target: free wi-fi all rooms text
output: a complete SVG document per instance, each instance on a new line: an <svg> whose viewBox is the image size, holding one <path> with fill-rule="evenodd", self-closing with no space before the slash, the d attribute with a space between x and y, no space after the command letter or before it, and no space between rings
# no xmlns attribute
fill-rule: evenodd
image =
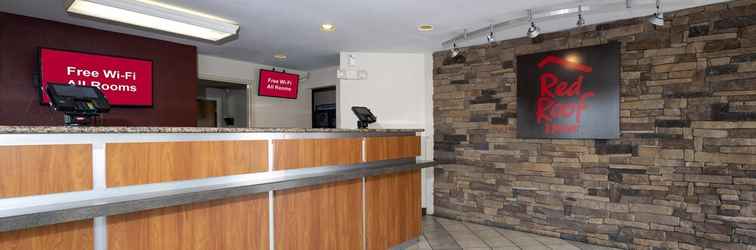
<svg viewBox="0 0 756 250"><path fill-rule="evenodd" d="M129 71L109 70L91 70L79 68L72 66L68 66L66 69L66 76L79 78L83 77L94 78L98 78L102 77L108 80L119 81L125 81L134 82L137 80L137 76L136 72ZM137 92L137 86L131 84L117 83L105 83L98 80L72 80L67 81L68 84L73 85L92 86L104 91L135 92Z"/></svg>

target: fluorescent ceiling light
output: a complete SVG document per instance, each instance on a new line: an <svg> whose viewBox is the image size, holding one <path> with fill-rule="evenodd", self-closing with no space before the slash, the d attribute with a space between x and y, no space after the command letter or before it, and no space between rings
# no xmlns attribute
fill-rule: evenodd
<svg viewBox="0 0 756 250"><path fill-rule="evenodd" d="M139 26L212 41L218 41L236 34L239 28L238 24L228 20L202 13L156 2L147 0L70 0L67 8L68 12Z"/></svg>

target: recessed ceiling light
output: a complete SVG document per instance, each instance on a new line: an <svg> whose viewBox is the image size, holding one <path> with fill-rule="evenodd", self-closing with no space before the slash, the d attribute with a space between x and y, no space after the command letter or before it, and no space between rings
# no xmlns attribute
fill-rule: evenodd
<svg viewBox="0 0 756 250"><path fill-rule="evenodd" d="M281 61L285 60L289 57L286 54L282 53L277 53L273 55L274 59Z"/></svg>
<svg viewBox="0 0 756 250"><path fill-rule="evenodd" d="M322 23L320 30L324 32L332 32L336 30L336 29L335 25L328 23L324 23L323 25Z"/></svg>
<svg viewBox="0 0 756 250"><path fill-rule="evenodd" d="M418 26L418 31L424 32L428 32L433 30L433 25L427 24L423 24Z"/></svg>

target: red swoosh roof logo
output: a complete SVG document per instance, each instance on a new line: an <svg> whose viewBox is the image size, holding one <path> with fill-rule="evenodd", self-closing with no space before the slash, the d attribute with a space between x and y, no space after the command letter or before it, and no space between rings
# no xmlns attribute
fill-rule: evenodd
<svg viewBox="0 0 756 250"><path fill-rule="evenodd" d="M563 67L568 69L580 71L586 73L592 73L592 67L582 64L571 62L563 59L559 57L553 55L549 55L543 59L538 64L538 68L542 68L550 64L557 64Z"/></svg>

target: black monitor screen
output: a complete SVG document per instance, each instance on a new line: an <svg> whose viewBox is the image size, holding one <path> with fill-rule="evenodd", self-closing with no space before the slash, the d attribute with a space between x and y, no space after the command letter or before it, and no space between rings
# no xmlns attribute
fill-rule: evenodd
<svg viewBox="0 0 756 250"><path fill-rule="evenodd" d="M93 87L86 87L69 85L55 84L50 84L50 86L54 88L56 93L61 96L73 97L76 98L97 98L99 97L97 93Z"/></svg>
<svg viewBox="0 0 756 250"><path fill-rule="evenodd" d="M373 122L377 119L375 117L369 109L365 107L358 107L356 106L351 108L360 121L364 121Z"/></svg>

